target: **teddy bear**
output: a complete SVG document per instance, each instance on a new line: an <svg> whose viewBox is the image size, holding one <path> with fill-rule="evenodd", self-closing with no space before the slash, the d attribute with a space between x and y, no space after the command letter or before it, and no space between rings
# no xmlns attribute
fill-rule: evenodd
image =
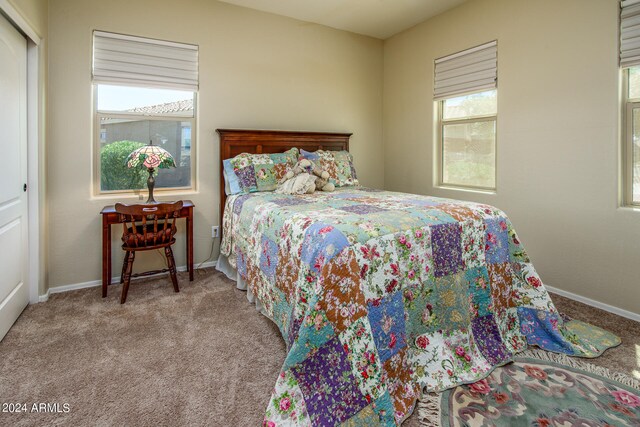
<svg viewBox="0 0 640 427"><path fill-rule="evenodd" d="M304 172L310 173L310 174L315 176L315 190L319 190L327 192L331 192L335 190L335 185L328 180L330 176L328 172L322 169L316 164L307 159L301 159L293 169L287 173L287 177L292 177L299 173Z"/></svg>
<svg viewBox="0 0 640 427"><path fill-rule="evenodd" d="M327 171L322 171L322 175L318 176L316 174L315 182L316 190L320 190L324 192L331 192L335 190L335 186L333 183L329 182L329 175ZM315 176L315 171L314 174Z"/></svg>
<svg viewBox="0 0 640 427"><path fill-rule="evenodd" d="M307 159L301 159L284 177L275 192L289 194L310 194L317 190L329 192L335 189L334 184L329 182L329 174Z"/></svg>

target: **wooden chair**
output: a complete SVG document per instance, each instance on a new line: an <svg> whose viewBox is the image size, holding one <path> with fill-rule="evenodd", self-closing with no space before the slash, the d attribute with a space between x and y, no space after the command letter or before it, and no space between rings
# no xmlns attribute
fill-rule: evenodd
<svg viewBox="0 0 640 427"><path fill-rule="evenodd" d="M175 241L176 228L175 223L183 204L182 200L174 203L141 204L129 205L117 203L114 208L120 216L120 220L123 224L122 249L126 251L122 269L121 280L123 285L120 304L125 303L131 278L165 272L169 271L175 292L179 292L175 263L171 246ZM164 248L168 268L132 274L132 269L136 251L145 251Z"/></svg>

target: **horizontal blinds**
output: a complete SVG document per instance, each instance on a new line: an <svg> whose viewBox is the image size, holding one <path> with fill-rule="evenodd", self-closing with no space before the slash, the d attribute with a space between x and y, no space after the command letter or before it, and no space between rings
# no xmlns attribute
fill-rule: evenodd
<svg viewBox="0 0 640 427"><path fill-rule="evenodd" d="M465 94L494 89L497 87L497 41L489 43L444 57L435 60L435 74L434 95L435 99L443 99Z"/></svg>
<svg viewBox="0 0 640 427"><path fill-rule="evenodd" d="M93 70L93 82L98 83L107 83L171 88L194 91L198 91L198 46L189 44L171 42L140 37L98 31L94 31Z"/></svg>
<svg viewBox="0 0 640 427"><path fill-rule="evenodd" d="M640 64L640 0L627 0L621 2L620 39L620 66L626 68Z"/></svg>

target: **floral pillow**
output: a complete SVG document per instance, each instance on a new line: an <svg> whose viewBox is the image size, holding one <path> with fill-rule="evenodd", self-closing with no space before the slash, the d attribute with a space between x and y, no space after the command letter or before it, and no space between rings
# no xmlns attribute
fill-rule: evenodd
<svg viewBox="0 0 640 427"><path fill-rule="evenodd" d="M225 180L225 190L228 195L253 192L274 191L278 183L297 162L298 152L298 148L293 148L283 153L265 154L256 154L242 153L230 159L223 160L223 169Z"/></svg>
<svg viewBox="0 0 640 427"><path fill-rule="evenodd" d="M359 185L355 169L353 163L353 156L347 151L329 151L319 150L312 153L301 149L300 157L312 161L322 169L327 171L330 175L329 180L337 187Z"/></svg>

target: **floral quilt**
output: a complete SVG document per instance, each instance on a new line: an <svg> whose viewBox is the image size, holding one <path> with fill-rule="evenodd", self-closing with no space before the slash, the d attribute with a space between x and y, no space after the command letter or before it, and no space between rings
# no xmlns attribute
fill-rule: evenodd
<svg viewBox="0 0 640 427"><path fill-rule="evenodd" d="M505 213L490 205L347 186L332 193L316 193L311 195L251 194L228 196L223 223L222 255L226 255L263 307L265 314L277 324L289 348L266 412L264 426L397 426L410 415L421 390L436 391L479 380L532 344L548 350L593 358L613 344L606 332L596 329L568 328L557 312Z"/></svg>

